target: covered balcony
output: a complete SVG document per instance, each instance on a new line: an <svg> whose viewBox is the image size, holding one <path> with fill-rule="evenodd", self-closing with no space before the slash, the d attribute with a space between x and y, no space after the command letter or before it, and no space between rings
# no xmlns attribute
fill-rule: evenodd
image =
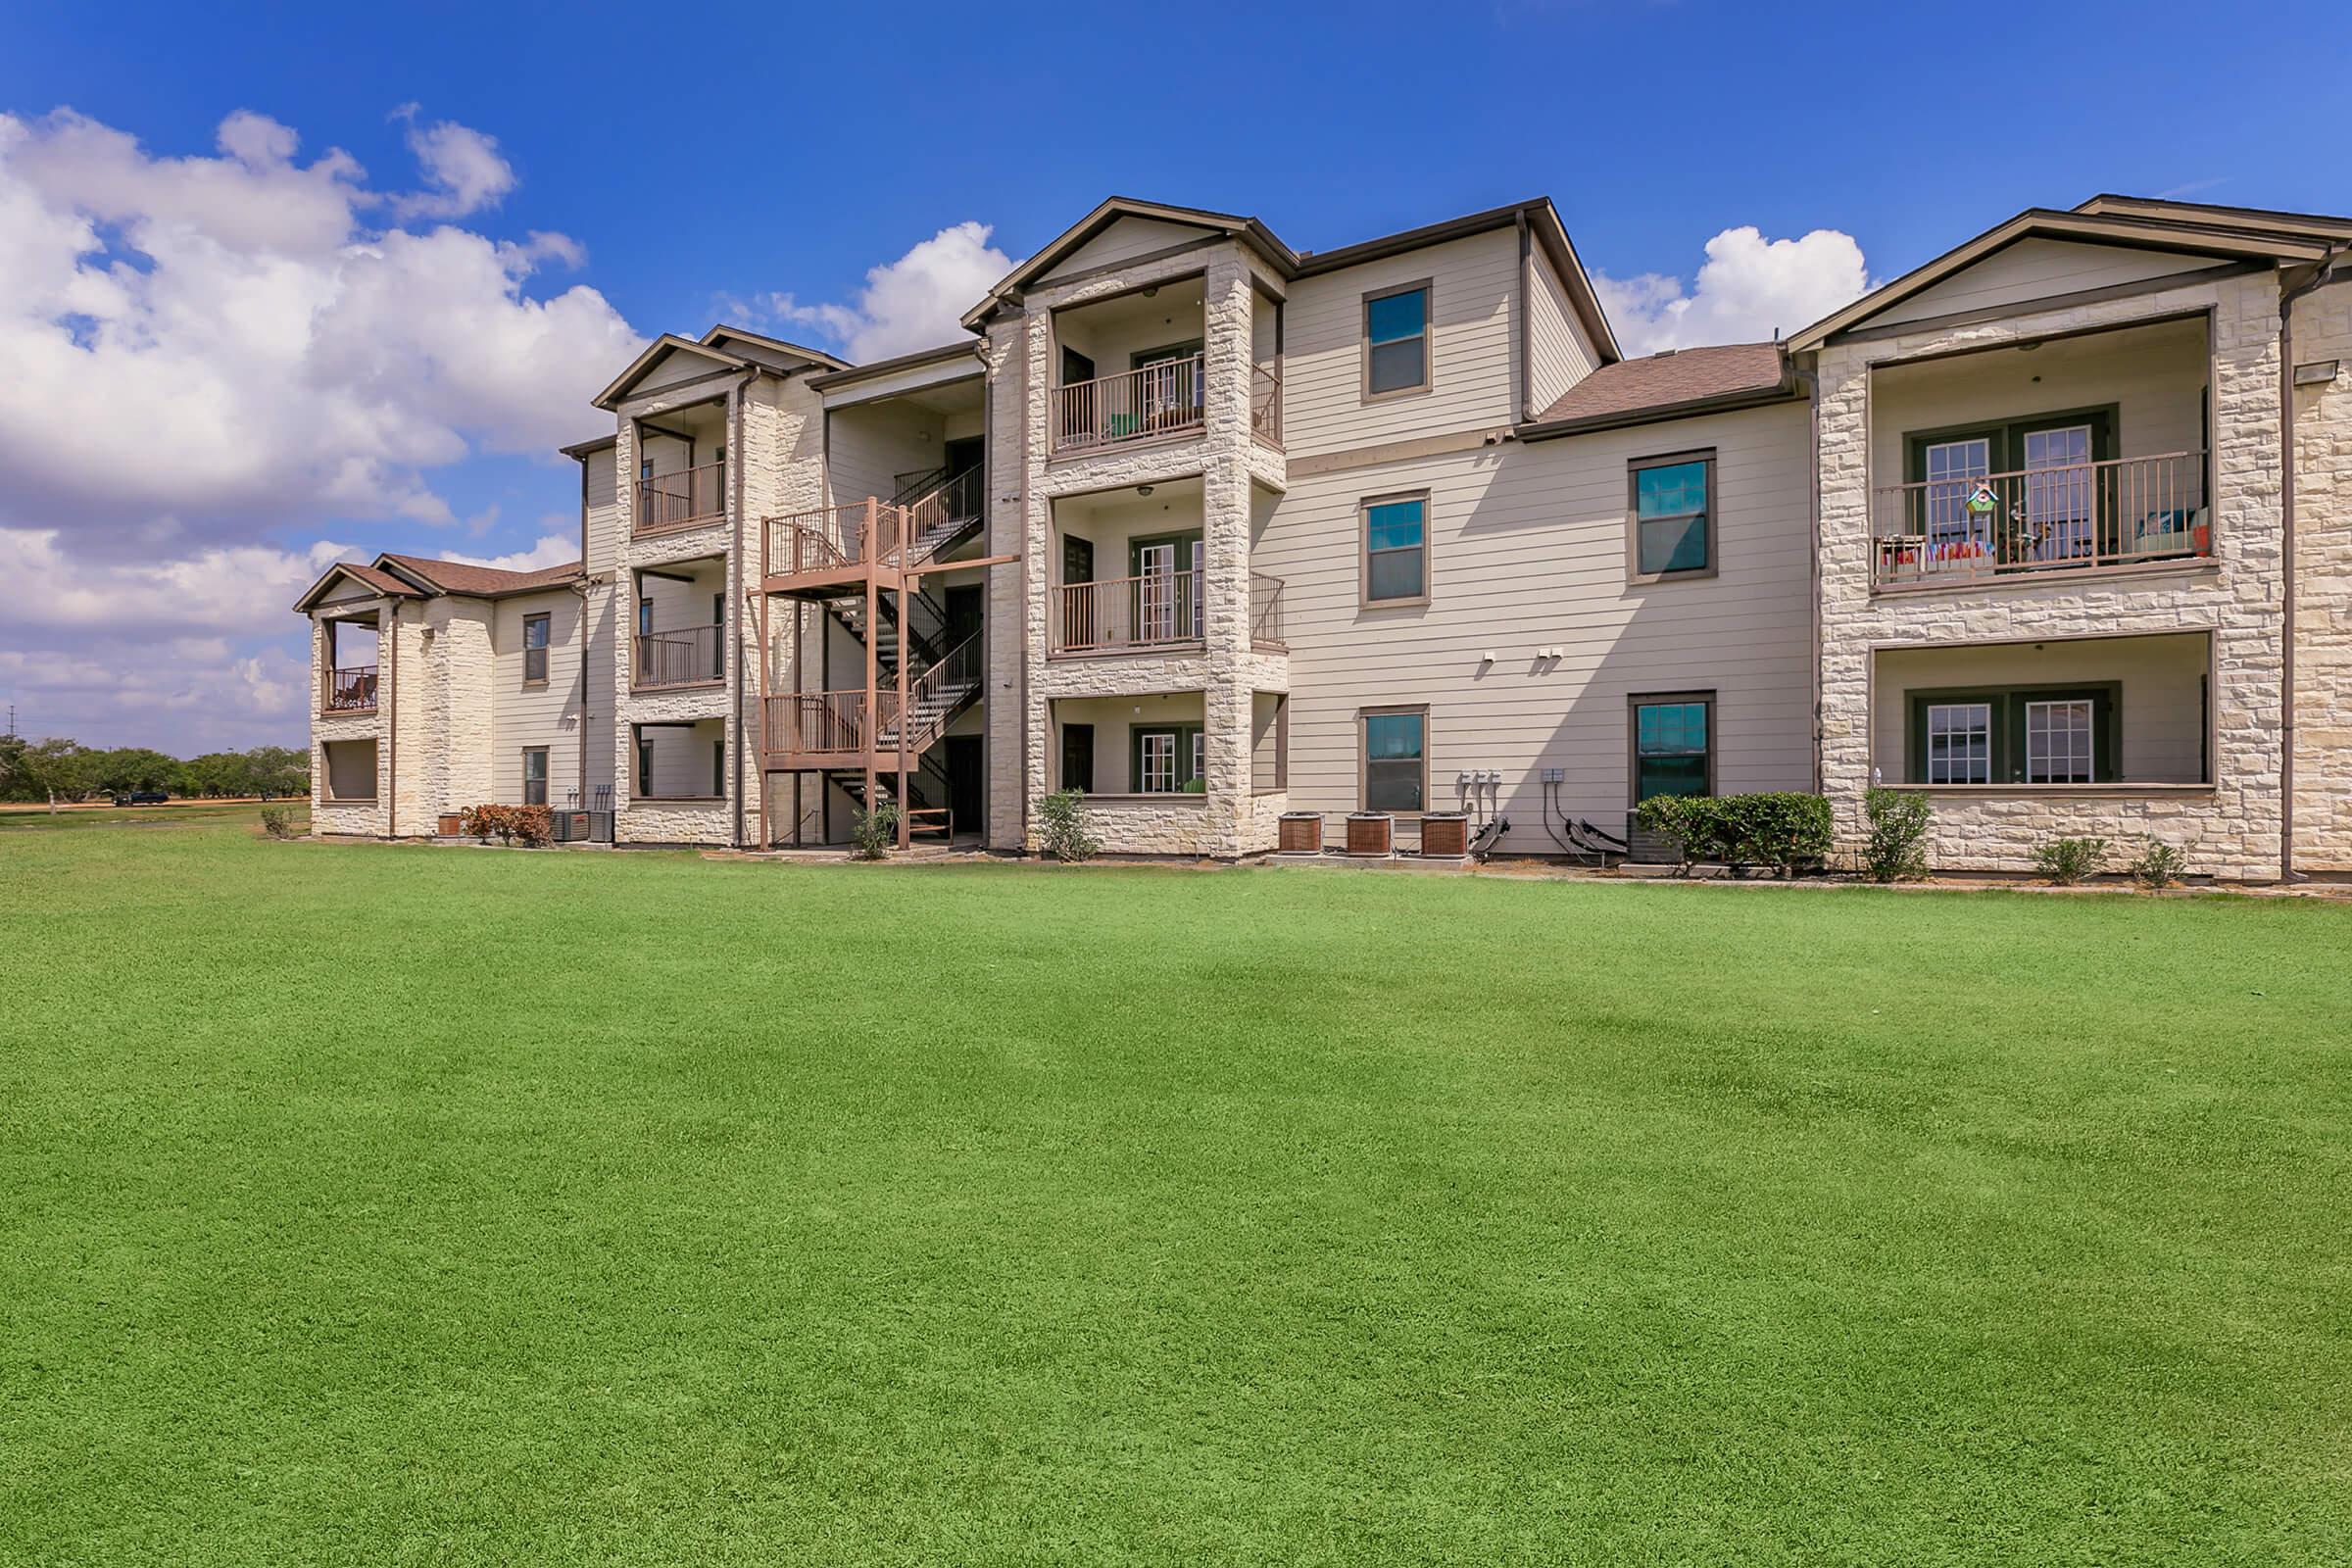
<svg viewBox="0 0 2352 1568"><path fill-rule="evenodd" d="M324 660L321 674L320 712L334 714L358 714L375 711L378 694L378 629L373 618L365 619L328 619L324 621Z"/></svg>
<svg viewBox="0 0 2352 1568"><path fill-rule="evenodd" d="M634 570L631 575L635 588L630 690L636 693L716 685L726 678L725 565L723 558L713 557Z"/></svg>
<svg viewBox="0 0 2352 1568"><path fill-rule="evenodd" d="M1052 778L1055 788L1081 791L1093 798L1113 804L1131 801L1174 805L1197 804L1204 797L1206 784L1205 697L1200 691L1128 697L1064 699L1052 701Z"/></svg>
<svg viewBox="0 0 2352 1568"><path fill-rule="evenodd" d="M1872 662L1872 764L1877 781L1959 795L2189 791L2211 784L2209 718L2213 654L2210 633L2196 631L2098 638L1881 649Z"/></svg>
<svg viewBox="0 0 2352 1568"><path fill-rule="evenodd" d="M632 532L639 536L678 531L722 521L728 514L729 495L724 400L713 400L636 421L639 471L635 477Z"/></svg>
<svg viewBox="0 0 2352 1568"><path fill-rule="evenodd" d="M1178 650L1202 646L1205 630L1206 574L1204 570L1202 486L1199 477L1056 499L1053 504L1055 576L1049 594L1049 653L1064 655Z"/></svg>
<svg viewBox="0 0 2352 1568"><path fill-rule="evenodd" d="M709 717L692 720L631 723L632 796L634 803L713 803L726 795L726 726L723 718Z"/></svg>
<svg viewBox="0 0 2352 1568"><path fill-rule="evenodd" d="M1878 369L1871 375L1873 590L1934 589L2171 565L2192 568L2212 556L2208 407L2209 326L2202 316L1993 348Z"/></svg>
<svg viewBox="0 0 2352 1568"><path fill-rule="evenodd" d="M1052 454L1066 455L1150 440L1171 439L1200 432L1205 423L1203 368L1204 321L1202 278L1197 276L1174 280L1054 314L1054 361L1049 418Z"/></svg>

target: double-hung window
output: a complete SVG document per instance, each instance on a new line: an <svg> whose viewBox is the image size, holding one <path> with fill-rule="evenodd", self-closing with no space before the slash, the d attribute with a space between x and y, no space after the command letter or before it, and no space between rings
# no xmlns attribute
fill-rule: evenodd
<svg viewBox="0 0 2352 1568"><path fill-rule="evenodd" d="M1630 468L1631 512L1630 577L1635 583L1652 582L1671 577L1709 575L1714 570L1714 453L1695 452L1636 462Z"/></svg>
<svg viewBox="0 0 2352 1568"><path fill-rule="evenodd" d="M1634 804L1658 796L1704 796L1712 793L1714 775L1712 742L1712 693L1690 693L1636 697L1632 701L1632 796Z"/></svg>
<svg viewBox="0 0 2352 1568"><path fill-rule="evenodd" d="M522 804L528 806L543 806L548 804L548 778L549 749L543 747L524 749L521 756Z"/></svg>
<svg viewBox="0 0 2352 1568"><path fill-rule="evenodd" d="M1425 603L1429 597L1427 532L1429 497L1422 494L1370 499L1361 504L1361 533L1363 544L1361 573L1363 602L1367 605L1399 605Z"/></svg>
<svg viewBox="0 0 2352 1568"><path fill-rule="evenodd" d="M1369 710L1361 716L1363 768L1362 795L1365 810L1417 812L1427 808L1427 708Z"/></svg>
<svg viewBox="0 0 2352 1568"><path fill-rule="evenodd" d="M551 628L551 613L541 612L525 615L522 624L523 681L525 685L545 684L549 678L549 651Z"/></svg>
<svg viewBox="0 0 2352 1568"><path fill-rule="evenodd" d="M1364 357L1362 392L1367 400L1423 391L1430 387L1430 283L1424 281L1365 296L1363 303Z"/></svg>

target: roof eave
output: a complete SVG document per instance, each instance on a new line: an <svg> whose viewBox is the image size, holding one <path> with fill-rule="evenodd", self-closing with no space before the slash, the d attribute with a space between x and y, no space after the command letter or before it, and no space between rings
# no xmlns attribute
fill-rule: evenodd
<svg viewBox="0 0 2352 1568"><path fill-rule="evenodd" d="M1534 442L1714 414L1804 401L1808 395L1788 376L1776 386L1710 395L1675 403L1566 419L1524 423L1514 427L1515 438L1523 442Z"/></svg>

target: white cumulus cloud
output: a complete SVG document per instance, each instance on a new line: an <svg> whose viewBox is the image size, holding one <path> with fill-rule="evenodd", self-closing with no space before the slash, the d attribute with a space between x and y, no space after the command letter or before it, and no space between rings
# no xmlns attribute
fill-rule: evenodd
<svg viewBox="0 0 2352 1568"><path fill-rule="evenodd" d="M1786 336L1859 297L1871 287L1863 252L1851 234L1820 228L1797 238L1767 240L1758 227L1745 225L1722 230L1705 244L1705 259L1689 287L1678 275L1646 272L1624 280L1594 273L1594 287L1625 351L1634 357L1673 348L1768 339L1776 330Z"/></svg>
<svg viewBox="0 0 2352 1568"><path fill-rule="evenodd" d="M990 243L992 226L969 220L950 226L914 246L898 259L868 270L864 286L853 303L799 304L791 294L769 295L758 303L760 313L772 318L811 326L858 363L883 359L955 341L962 332L960 318L1015 263Z"/></svg>
<svg viewBox="0 0 2352 1568"><path fill-rule="evenodd" d="M516 185L515 172L488 134L402 109L416 169L414 187L380 186L343 150L303 158L296 129L247 109L220 121L211 150L185 156L150 151L132 134L65 108L37 119L0 113L0 689L40 732L174 749L300 740L305 703L304 636L291 602L347 546L269 543L389 518L454 526L435 471L481 453L541 455L583 431L591 396L645 341L595 288L546 283L550 271L584 265L582 248L562 233L492 236L453 221L496 207ZM530 547L481 560L524 569L572 558L577 534L546 523Z"/></svg>

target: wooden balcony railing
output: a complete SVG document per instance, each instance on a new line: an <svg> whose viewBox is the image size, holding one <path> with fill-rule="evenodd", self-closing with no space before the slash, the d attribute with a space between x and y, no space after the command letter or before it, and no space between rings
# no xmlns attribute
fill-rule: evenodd
<svg viewBox="0 0 2352 1568"><path fill-rule="evenodd" d="M907 533L906 512L871 498L845 506L763 519L763 575L818 572L874 562L896 563Z"/></svg>
<svg viewBox="0 0 2352 1568"><path fill-rule="evenodd" d="M377 705L378 675L377 665L333 668L327 672L323 710L328 712L372 710Z"/></svg>
<svg viewBox="0 0 2352 1568"><path fill-rule="evenodd" d="M804 692L768 696L764 701L764 750L777 753L863 754L871 731L866 713L865 693L862 688L849 691Z"/></svg>
<svg viewBox="0 0 2352 1568"><path fill-rule="evenodd" d="M1282 650L1287 648L1284 624L1284 580L1260 573L1250 575L1250 645L1254 648Z"/></svg>
<svg viewBox="0 0 2352 1568"><path fill-rule="evenodd" d="M636 635L632 686L639 690L703 683L724 678L724 626L705 625Z"/></svg>
<svg viewBox="0 0 2352 1568"><path fill-rule="evenodd" d="M2211 556L2211 537L2203 452L2177 453L1885 486L1874 489L1873 586L1879 588L1959 584Z"/></svg>
<svg viewBox="0 0 2352 1568"><path fill-rule="evenodd" d="M1061 584L1054 588L1050 651L1057 653L1103 652L1199 642L1203 635L1200 572L1188 570L1083 583Z"/></svg>
<svg viewBox="0 0 2352 1568"><path fill-rule="evenodd" d="M1202 358L1197 355L1188 358L1156 362L1132 370L1052 388L1051 444L1054 452L1078 451L1197 430L1204 424Z"/></svg>
<svg viewBox="0 0 2352 1568"><path fill-rule="evenodd" d="M1278 369L1266 365L1252 368L1251 382L1251 431L1254 436L1278 448L1282 441L1282 379Z"/></svg>
<svg viewBox="0 0 2352 1568"><path fill-rule="evenodd" d="M653 476L636 481L637 504L633 530L638 533L657 532L720 519L726 513L726 464L718 463Z"/></svg>

